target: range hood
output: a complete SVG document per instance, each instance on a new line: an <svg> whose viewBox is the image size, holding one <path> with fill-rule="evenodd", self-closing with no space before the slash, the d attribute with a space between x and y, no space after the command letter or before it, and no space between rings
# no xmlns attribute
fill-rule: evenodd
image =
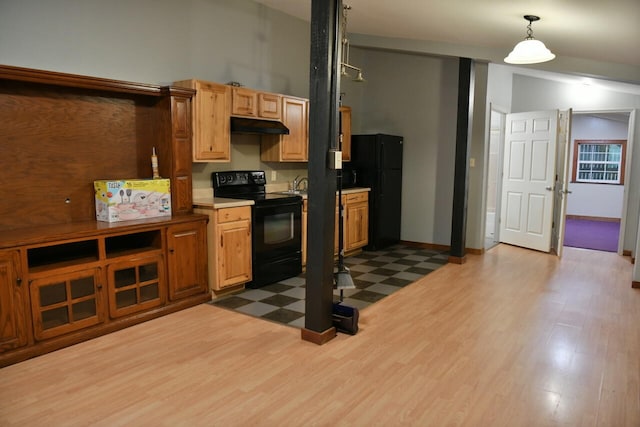
<svg viewBox="0 0 640 427"><path fill-rule="evenodd" d="M289 134L289 129L282 123L278 121L235 117L231 117L230 121L231 131L233 133L265 134L278 135L285 135Z"/></svg>

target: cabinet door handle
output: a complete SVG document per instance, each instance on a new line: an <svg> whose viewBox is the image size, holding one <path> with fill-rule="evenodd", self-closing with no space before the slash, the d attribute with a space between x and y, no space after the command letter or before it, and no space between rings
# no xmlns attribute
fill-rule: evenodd
<svg viewBox="0 0 640 427"><path fill-rule="evenodd" d="M22 282L22 278L16 278L16 282L17 286L21 286Z"/></svg>
<svg viewBox="0 0 640 427"><path fill-rule="evenodd" d="M172 248L170 248L169 251L172 255L174 253L174 249Z"/></svg>
<svg viewBox="0 0 640 427"><path fill-rule="evenodd" d="M102 285L103 284L99 283L96 285L97 289L102 289Z"/></svg>
<svg viewBox="0 0 640 427"><path fill-rule="evenodd" d="M223 239L224 236L222 234L220 237L220 246L222 247L224 246Z"/></svg>

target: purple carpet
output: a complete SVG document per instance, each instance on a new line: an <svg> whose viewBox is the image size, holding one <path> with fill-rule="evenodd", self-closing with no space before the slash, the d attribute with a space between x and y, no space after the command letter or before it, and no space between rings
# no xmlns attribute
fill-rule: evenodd
<svg viewBox="0 0 640 427"><path fill-rule="evenodd" d="M617 252L620 227L620 222L615 222L599 221L567 218L565 231L564 246L598 250L610 252Z"/></svg>

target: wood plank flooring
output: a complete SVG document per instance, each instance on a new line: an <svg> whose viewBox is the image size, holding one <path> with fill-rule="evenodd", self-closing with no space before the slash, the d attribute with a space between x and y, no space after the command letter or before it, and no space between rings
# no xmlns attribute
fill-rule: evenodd
<svg viewBox="0 0 640 427"><path fill-rule="evenodd" d="M469 255L466 265L449 264L360 312L360 332L355 336L342 335L321 347L301 340L299 330L205 304L5 368L0 369L0 426L371 426L640 426L640 290L631 289L631 261L616 254L566 248L561 262L553 256L501 244L482 256Z"/></svg>

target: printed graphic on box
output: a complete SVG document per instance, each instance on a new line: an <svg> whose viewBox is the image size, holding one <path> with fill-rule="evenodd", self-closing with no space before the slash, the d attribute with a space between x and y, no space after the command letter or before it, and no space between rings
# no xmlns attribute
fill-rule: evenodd
<svg viewBox="0 0 640 427"><path fill-rule="evenodd" d="M157 217L171 217L170 179L132 179L130 180L102 180L94 182L96 209L96 219L100 221L115 222Z"/></svg>

